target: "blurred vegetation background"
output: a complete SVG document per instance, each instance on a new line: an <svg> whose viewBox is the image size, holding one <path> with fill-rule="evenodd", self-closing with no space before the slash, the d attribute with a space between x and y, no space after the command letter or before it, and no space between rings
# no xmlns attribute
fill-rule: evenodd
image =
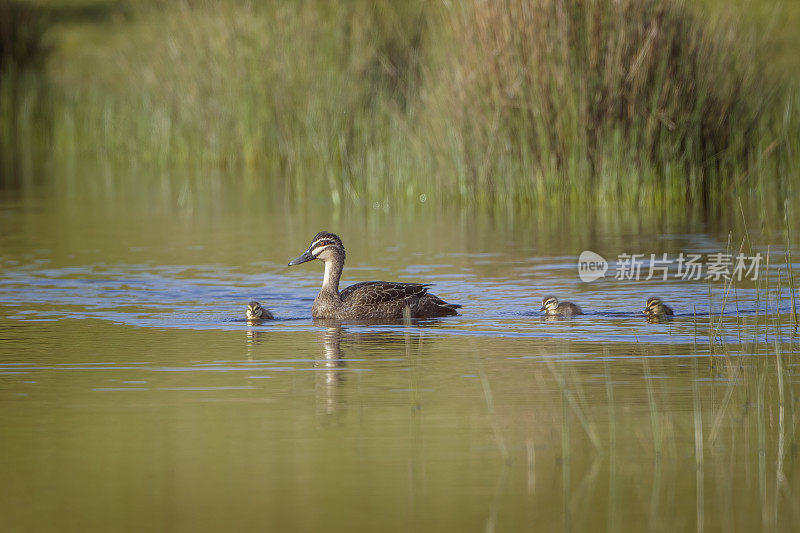
<svg viewBox="0 0 800 533"><path fill-rule="evenodd" d="M132 186L163 186L180 177L199 184L214 180L249 180L269 183L279 197L294 202L324 199L336 205L436 203L497 206L594 205L616 209L700 210L712 214L745 204L764 213L782 212L785 201L796 202L800 174L800 90L798 86L800 7L796 2L637 0L471 0L463 2L411 0L321 0L256 2L241 0L0 0L0 185L9 191L35 187L40 180L59 180L72 188L113 192Z"/></svg>

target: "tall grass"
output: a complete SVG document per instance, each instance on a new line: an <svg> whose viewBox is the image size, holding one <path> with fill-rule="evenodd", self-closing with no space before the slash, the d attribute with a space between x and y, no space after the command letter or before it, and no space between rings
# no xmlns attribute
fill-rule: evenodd
<svg viewBox="0 0 800 533"><path fill-rule="evenodd" d="M253 3L229 1L220 3L186 2L136 7L131 20L122 21L103 51L89 50L73 64L62 63L51 71L63 90L62 114L56 125L56 145L65 147L67 157L89 155L119 167L133 163L158 168L198 170L233 169L257 178L285 182L295 197L320 195L356 199L368 194L377 195L374 173L408 166L405 162L392 163L391 158L403 156L396 116L403 115L420 75L418 53L427 18L422 15L422 3L356 2L330 4L326 2L272 3L257 8ZM98 72L96 55L104 66Z"/></svg>
<svg viewBox="0 0 800 533"><path fill-rule="evenodd" d="M256 4L237 0L152 2L125 4L103 22L62 25L49 33L56 46L43 76L53 87L46 97L53 107L49 122L36 126L47 131L55 167L95 164L113 176L188 173L204 176L219 172L275 183L292 199L328 197L335 203L400 203L420 200L498 205L561 201L683 209L690 205L714 210L726 199L759 187L759 202L771 210L774 199L793 195L798 178L799 91L782 90L778 79L765 75L766 44L732 17L712 16L678 0L609 2L550 0L476 0L460 3L359 1ZM6 104L0 122L10 121Z"/></svg>
<svg viewBox="0 0 800 533"><path fill-rule="evenodd" d="M434 104L443 111L432 116L445 119L444 130L454 124L459 134L455 149L469 175L463 177L473 192L490 189L509 196L527 185L544 193L570 191L563 185L578 186L578 194L590 193L615 198L628 194L659 193L703 201L727 184L725 177L742 168L757 149L758 118L767 108L776 88L763 85L756 41L735 33L733 23L720 19L708 21L680 2L627 0L618 2L504 0L497 2L475 2L454 16L457 42L454 66L444 78L443 96ZM497 175L505 165L518 170Z"/></svg>

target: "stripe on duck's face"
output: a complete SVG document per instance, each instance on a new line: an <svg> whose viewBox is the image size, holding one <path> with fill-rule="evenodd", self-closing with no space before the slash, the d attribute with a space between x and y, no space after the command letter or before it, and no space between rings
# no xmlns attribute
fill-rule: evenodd
<svg viewBox="0 0 800 533"><path fill-rule="evenodd" d="M336 247L337 243L329 239L319 239L311 244L309 249L314 257L317 258L327 249L331 247Z"/></svg>
<svg viewBox="0 0 800 533"><path fill-rule="evenodd" d="M647 300L646 304L646 308L651 309L657 309L661 304L661 302L659 298L655 297L652 297Z"/></svg>
<svg viewBox="0 0 800 533"><path fill-rule="evenodd" d="M558 307L558 299L555 297L545 297L542 302L542 309L554 309Z"/></svg>
<svg viewBox="0 0 800 533"><path fill-rule="evenodd" d="M324 261L331 259L335 256L335 252L341 248L335 243L323 243L321 244L315 244L315 246L311 248L311 253L315 259L318 259Z"/></svg>

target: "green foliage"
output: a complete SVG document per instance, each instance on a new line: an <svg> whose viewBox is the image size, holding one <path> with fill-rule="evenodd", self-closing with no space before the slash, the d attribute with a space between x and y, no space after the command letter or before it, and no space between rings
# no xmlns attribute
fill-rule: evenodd
<svg viewBox="0 0 800 533"><path fill-rule="evenodd" d="M759 118L776 90L762 85L755 47L741 41L722 20L712 25L677 2L629 0L620 2L503 0L496 2L477 2L453 18L458 29L452 70L443 78L443 92L435 106L443 111L432 115L456 126L460 134L458 152L464 156L474 190L484 190L498 159L525 160L528 179L538 180L537 171L557 180L544 186L557 187L567 179L589 180L581 190L616 196L616 185L649 189L648 180L659 179L658 188L667 193L675 176L665 168L672 165L700 175L700 183L681 180L680 186L688 185L692 200L702 199L717 180L748 160ZM623 179L618 174L638 169L642 177Z"/></svg>
<svg viewBox="0 0 800 533"><path fill-rule="evenodd" d="M495 205L563 202L682 209L693 205L710 212L757 187L768 191L760 200L764 205L791 194L798 177L798 96L763 69L767 44L729 16L710 15L676 0L620 1L512 0L435 3L418 0L266 2L184 0L119 5L103 22L66 24L52 32L57 46L44 74L49 83L51 154L57 160L97 164L120 179L145 169L206 175L222 172L276 183L296 200L329 196L334 203L409 202L424 196L438 201ZM13 106L5 103L0 121L7 123Z"/></svg>

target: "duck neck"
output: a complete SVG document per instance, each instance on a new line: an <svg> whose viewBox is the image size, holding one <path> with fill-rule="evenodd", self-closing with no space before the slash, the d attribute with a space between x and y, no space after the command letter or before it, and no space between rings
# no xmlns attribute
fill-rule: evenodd
<svg viewBox="0 0 800 533"><path fill-rule="evenodd" d="M320 292L334 295L338 298L339 292L338 287L344 263L344 260L341 256L337 255L335 257L329 260L325 261L325 268L323 281L321 290Z"/></svg>

